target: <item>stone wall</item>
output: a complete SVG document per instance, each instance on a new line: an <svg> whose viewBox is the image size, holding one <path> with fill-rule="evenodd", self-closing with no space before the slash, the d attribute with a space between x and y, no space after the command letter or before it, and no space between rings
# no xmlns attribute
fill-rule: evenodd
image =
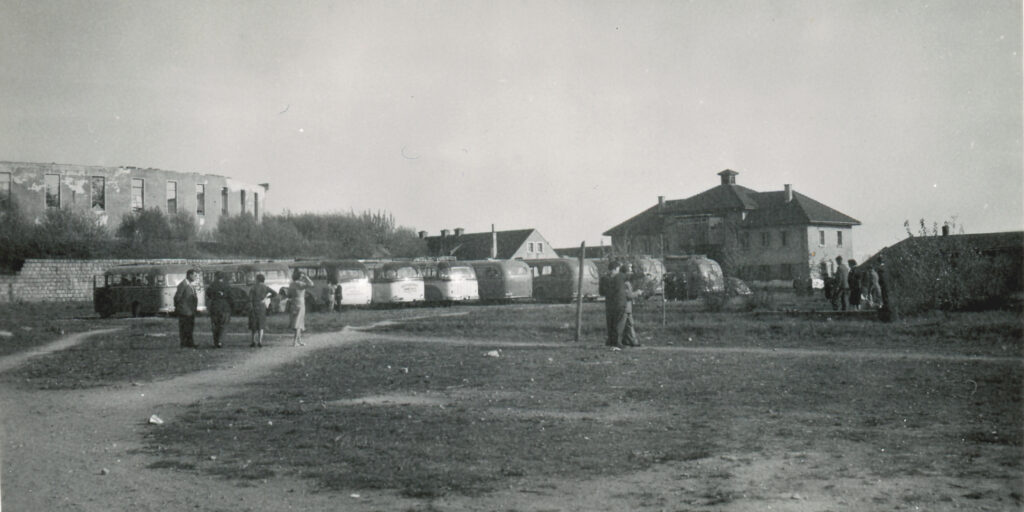
<svg viewBox="0 0 1024 512"><path fill-rule="evenodd" d="M240 262L252 260L186 260L182 259L132 260L118 259L90 260L35 259L26 261L20 272L14 275L0 275L0 303L23 302L53 302L92 301L93 276L102 276L105 271L118 265L135 264L185 263L199 265L218 263Z"/></svg>

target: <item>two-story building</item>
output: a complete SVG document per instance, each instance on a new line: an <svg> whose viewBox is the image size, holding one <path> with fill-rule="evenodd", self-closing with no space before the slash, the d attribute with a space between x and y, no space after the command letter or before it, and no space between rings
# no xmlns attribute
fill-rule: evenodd
<svg viewBox="0 0 1024 512"><path fill-rule="evenodd" d="M0 162L0 208L16 207L29 218L39 219L50 209L68 209L95 216L101 224L116 229L124 215L146 209L159 209L170 215L185 212L196 217L200 233L212 232L222 217L249 214L262 221L269 184L248 184L220 175L131 167L109 167L43 163Z"/></svg>
<svg viewBox="0 0 1024 512"><path fill-rule="evenodd" d="M668 201L660 195L656 204L603 233L611 238L614 251L625 254L644 254L657 257L702 254L718 261L727 274L758 282L780 281L809 283L834 271L835 257L840 255L847 259L853 256L853 226L861 224L857 220L793 190L790 184L780 191L758 192L736 184L737 172L727 169L717 174L722 178L719 185L688 198Z"/></svg>

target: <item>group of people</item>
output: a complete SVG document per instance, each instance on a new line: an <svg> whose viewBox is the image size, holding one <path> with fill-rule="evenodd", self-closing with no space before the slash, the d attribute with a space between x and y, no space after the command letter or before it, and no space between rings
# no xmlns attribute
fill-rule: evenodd
<svg viewBox="0 0 1024 512"><path fill-rule="evenodd" d="M609 264L609 274L601 279L601 294L605 296L607 339L606 344L614 350L621 350L624 346L635 347L641 346L636 336L632 313L632 307L633 299L640 295L640 292L634 291L630 279L632 275L632 266L629 262L623 263L614 261Z"/></svg>
<svg viewBox="0 0 1024 512"><path fill-rule="evenodd" d="M864 271L857 269L857 260L850 259L847 264L840 255L835 258L837 265L835 273L827 284L825 292L832 305L833 309L838 311L857 310L861 309L862 297L866 300L869 308L882 307L882 293L879 275L877 269L873 266Z"/></svg>
<svg viewBox="0 0 1024 512"><path fill-rule="evenodd" d="M212 283L205 290L206 305L210 316L214 348L222 348L224 335L237 299L228 282L226 274L217 272ZM194 338L194 325L198 307L197 270L191 269L186 272L186 278L178 284L174 298L175 312L178 318L180 346L184 348L197 348ZM251 338L250 347L262 347L267 323L267 312L269 301L278 293L265 285L265 275L257 274L255 283L249 290L245 299L245 308L248 312L248 326ZM305 329L305 290L314 286L313 281L303 272L296 269L292 276L292 281L286 291L289 316L289 328L294 331L293 346L303 346L302 333Z"/></svg>

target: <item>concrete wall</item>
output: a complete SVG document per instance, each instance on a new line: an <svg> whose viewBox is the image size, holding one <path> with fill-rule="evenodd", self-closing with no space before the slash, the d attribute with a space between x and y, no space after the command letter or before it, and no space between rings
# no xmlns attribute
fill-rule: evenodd
<svg viewBox="0 0 1024 512"><path fill-rule="evenodd" d="M92 301L93 276L102 276L105 271L119 265L134 264L185 263L198 265L248 260L187 260L175 259L153 260L72 260L39 259L27 261L20 272L14 275L0 275L0 303L23 302L55 302Z"/></svg>
<svg viewBox="0 0 1024 512"><path fill-rule="evenodd" d="M47 204L47 175L56 176L59 183L56 196L60 208L94 215L100 223L116 230L122 217L132 211L132 179L142 179L145 210L155 208L168 213L168 183L175 183L177 192L176 206L177 212L187 212L196 217L201 233L214 231L226 205L227 216L258 212L257 221L261 220L266 207L267 187L243 183L219 175L124 167L107 167L38 163L0 162L0 194L7 192L18 208L30 218L40 219L52 205ZM205 185L203 212L199 212L197 185ZM96 206L93 200L102 196L103 206ZM221 192L227 189L226 204ZM0 202L6 202L9 197L0 197ZM242 203L243 191L245 202L244 209Z"/></svg>

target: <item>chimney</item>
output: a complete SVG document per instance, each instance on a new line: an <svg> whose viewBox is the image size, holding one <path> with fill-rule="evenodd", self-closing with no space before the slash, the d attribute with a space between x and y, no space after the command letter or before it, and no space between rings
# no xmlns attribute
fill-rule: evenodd
<svg viewBox="0 0 1024 512"><path fill-rule="evenodd" d="M442 229L440 233L441 237L443 238L447 238L449 235L449 230L447 229Z"/></svg>
<svg viewBox="0 0 1024 512"><path fill-rule="evenodd" d="M497 238L494 224L492 224L491 229L491 258L496 260L497 256Z"/></svg>
<svg viewBox="0 0 1024 512"><path fill-rule="evenodd" d="M658 199L658 209L660 210L664 209L664 202L665 196L659 194Z"/></svg>
<svg viewBox="0 0 1024 512"><path fill-rule="evenodd" d="M784 185L785 197L785 202L788 203L792 201L793 199L793 192L791 184L786 184Z"/></svg>
<svg viewBox="0 0 1024 512"><path fill-rule="evenodd" d="M455 228L454 231L454 236L456 237L460 237L462 236L464 232L464 228Z"/></svg>
<svg viewBox="0 0 1024 512"><path fill-rule="evenodd" d="M428 233L427 231L419 231L418 233L418 237L421 239L425 239Z"/></svg>
<svg viewBox="0 0 1024 512"><path fill-rule="evenodd" d="M736 182L735 176L739 174L737 172L729 169L725 169L717 174L721 177L721 185L734 185Z"/></svg>
<svg viewBox="0 0 1024 512"><path fill-rule="evenodd" d="M950 227L948 223L944 223L942 227L942 236L948 236L950 232Z"/></svg>

